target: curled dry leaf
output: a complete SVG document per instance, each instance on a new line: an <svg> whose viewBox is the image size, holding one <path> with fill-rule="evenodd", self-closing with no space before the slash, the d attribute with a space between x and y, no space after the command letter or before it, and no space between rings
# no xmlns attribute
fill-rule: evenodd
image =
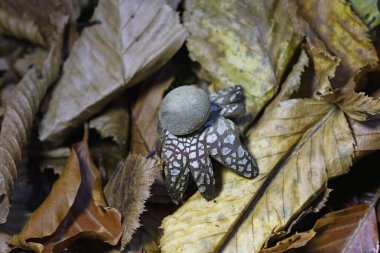
<svg viewBox="0 0 380 253"><path fill-rule="evenodd" d="M112 137L115 142L121 146L126 144L128 132L129 124L129 114L123 106L117 106L109 109L99 115L91 120L89 126L97 130L102 138Z"/></svg>
<svg viewBox="0 0 380 253"><path fill-rule="evenodd" d="M305 0L289 0L289 11L296 31L306 36L311 48L318 53L327 53L335 57L341 58L340 64L337 68L336 81L341 84L345 84L348 80L351 77L362 68L368 65L376 64L378 60L376 51L367 35L368 29L352 11L349 4L340 0L325 1Z"/></svg>
<svg viewBox="0 0 380 253"><path fill-rule="evenodd" d="M40 130L40 140L55 143L62 142L64 136L103 107L123 90L135 84L164 64L181 46L186 36L186 32L179 22L179 17L164 0L154 1L145 0L136 2L135 0L128 0L124 1L114 1L110 2L100 1L94 13L93 19L101 23L85 29L80 37L74 44L68 59L64 66L63 75L53 93L48 110L44 117Z"/></svg>
<svg viewBox="0 0 380 253"><path fill-rule="evenodd" d="M110 208L105 208L105 203L102 194L102 190L100 174L91 161L89 150L87 144L87 136L83 141L74 145L69 160L57 181L55 183L49 195L37 210L33 214L20 233L13 238L13 244L18 247L44 253L53 252L59 252L65 248L69 247L74 241L80 238L89 238L98 239L112 245L116 245L122 233L121 222L121 215L116 209Z"/></svg>
<svg viewBox="0 0 380 253"><path fill-rule="evenodd" d="M334 212L329 213L317 221L313 229L316 233L316 235L305 247L301 247L293 252L304 252L327 253L342 252L346 253L367 252L377 252L379 248L379 236L377 226L376 214L374 205L361 204Z"/></svg>
<svg viewBox="0 0 380 253"><path fill-rule="evenodd" d="M73 22L80 15L80 10L76 0L32 0L28 1L18 0L13 0L11 1L1 1L0 6L0 31L5 34L14 36L20 39L25 39L30 41L33 43L46 46L52 41L50 36L55 32L59 25L56 21L62 15L68 15ZM22 16L20 10L22 10Z"/></svg>
<svg viewBox="0 0 380 253"><path fill-rule="evenodd" d="M39 169L42 171L49 168L49 169L53 169L54 173L59 174L63 171L65 165L68 158L69 158L71 151L69 147L61 147L56 149L48 150L41 150L40 149L38 153L33 153L33 157L34 156L40 161L38 165Z"/></svg>
<svg viewBox="0 0 380 253"><path fill-rule="evenodd" d="M359 16L370 29L374 28L380 24L380 13L377 0L348 0L353 8Z"/></svg>
<svg viewBox="0 0 380 253"><path fill-rule="evenodd" d="M118 209L123 214L123 220L122 224L123 228L123 235L121 241L121 247L124 248L127 243L131 240L133 234L140 225L139 218L144 209L145 202L150 195L150 188L158 174L161 172L161 165L159 160L144 157L140 155L130 154L124 161L120 162L118 166L104 190L107 201L109 205Z"/></svg>
<svg viewBox="0 0 380 253"><path fill-rule="evenodd" d="M46 59L40 71L35 67L31 68L14 89L12 93L12 99L8 101L5 114L2 122L0 136L0 216L0 223L5 223L9 208L9 199L17 174L17 167L20 163L27 144L35 115L44 96L50 85L55 81L58 76L61 62L62 38L63 29L67 21L67 17L61 17L59 29L53 36L53 43Z"/></svg>
<svg viewBox="0 0 380 253"><path fill-rule="evenodd" d="M158 112L165 92L174 81L174 76L163 78L159 75L153 82L153 84L144 82L141 86L137 101L132 105L132 132L131 151L135 153L147 154L156 148L156 144L158 139L158 135L157 128L159 119Z"/></svg>
<svg viewBox="0 0 380 253"><path fill-rule="evenodd" d="M254 117L275 94L278 88L286 67L293 55L302 38L294 33L290 19L287 14L286 0L254 1L226 1L221 4L217 1L190 0L185 2L185 11L184 16L185 26L192 35L188 38L187 46L192 59L200 63L202 68L207 72L207 78L212 82L212 89L216 90L238 84L243 86L246 98L247 112Z"/></svg>

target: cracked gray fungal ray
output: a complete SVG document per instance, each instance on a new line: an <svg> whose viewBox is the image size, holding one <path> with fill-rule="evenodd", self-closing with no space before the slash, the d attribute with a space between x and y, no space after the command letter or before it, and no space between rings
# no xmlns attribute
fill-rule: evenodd
<svg viewBox="0 0 380 253"><path fill-rule="evenodd" d="M200 192L205 199L209 200L215 197L215 192L214 190L215 182L211 160L211 157L241 176L252 179L258 175L258 169L255 160L243 146L240 140L240 131L231 119L244 115L245 110L244 97L243 91L241 86L234 86L209 95L211 103L211 112L209 117L205 124L198 130L193 133L183 136L178 136L171 133L160 125L160 134L162 141L161 157L164 163L165 180L169 194L174 202L178 203L182 201L183 195L190 181L191 174Z"/></svg>

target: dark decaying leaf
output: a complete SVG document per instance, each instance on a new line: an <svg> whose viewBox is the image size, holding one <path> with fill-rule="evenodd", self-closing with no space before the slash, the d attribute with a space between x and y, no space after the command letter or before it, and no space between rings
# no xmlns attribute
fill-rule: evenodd
<svg viewBox="0 0 380 253"><path fill-rule="evenodd" d="M121 241L121 247L123 248L130 241L135 230L140 226L139 217L144 210L145 201L147 200L150 195L150 188L158 174L161 172L161 165L158 159L146 158L140 155L130 154L125 160L119 163L118 167L104 189L105 194L108 204L113 207L118 209L123 214L123 235Z"/></svg>
<svg viewBox="0 0 380 253"><path fill-rule="evenodd" d="M75 42L63 69L63 74L52 95L48 110L44 117L40 130L40 140L55 143L62 142L68 134L86 120L99 111L125 89L134 85L155 71L170 59L182 45L187 34L179 21L178 14L163 0L153 1L145 0L139 1L128 0L124 1L100 1L92 18L100 23L84 29L79 39Z"/></svg>
<svg viewBox="0 0 380 253"><path fill-rule="evenodd" d="M57 21L59 25L57 31L51 37L52 44L48 55L40 71L35 67L30 69L27 73L17 85L12 93L12 98L7 103L6 111L2 122L0 136L0 223L5 223L9 208L9 197L13 187L14 182L17 176L17 168L23 156L29 137L35 115L44 96L48 88L55 80L58 77L61 60L62 40L63 30L68 18L64 17Z"/></svg>
<svg viewBox="0 0 380 253"><path fill-rule="evenodd" d="M97 130L102 138L111 137L115 142L121 146L126 144L128 132L129 124L129 114L123 106L114 106L107 110L91 120L89 126L89 127Z"/></svg>
<svg viewBox="0 0 380 253"><path fill-rule="evenodd" d="M65 248L69 247L75 240L82 238L87 238L98 239L112 245L116 245L122 233L121 222L121 215L116 209L105 207L105 203L103 198L100 174L91 161L89 150L87 144L87 136L83 141L74 145L68 162L59 178L54 185L49 195L37 210L33 214L20 233L13 238L13 244L18 247L26 249L31 249L37 252L59 252Z"/></svg>

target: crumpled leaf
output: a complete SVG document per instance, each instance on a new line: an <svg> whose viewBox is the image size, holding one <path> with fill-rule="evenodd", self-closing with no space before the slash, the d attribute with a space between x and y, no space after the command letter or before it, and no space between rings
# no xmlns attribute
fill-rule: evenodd
<svg viewBox="0 0 380 253"><path fill-rule="evenodd" d="M360 252L376 252L379 248L379 236L377 227L376 214L374 205L361 204L341 210L329 213L317 221L313 229L316 233L316 236L304 247L299 248L294 252L314 252L318 253L337 252L353 253Z"/></svg>
<svg viewBox="0 0 380 253"><path fill-rule="evenodd" d="M155 179L161 171L161 163L156 159L146 158L140 155L130 154L125 160L119 163L118 167L107 184L104 190L107 201L109 205L119 210L123 216L123 220L122 224L123 228L123 235L121 241L121 248L124 248L127 243L131 240L133 234L140 225L139 221L139 217L144 210L144 205L150 194L149 190Z"/></svg>
<svg viewBox="0 0 380 253"><path fill-rule="evenodd" d="M328 53L334 56L341 58L340 64L337 68L336 77L336 83L345 84L347 80L362 68L366 66L375 64L378 60L376 51L367 35L368 29L352 11L350 5L344 1L340 0L323 1L307 0L289 0L289 12L296 31L306 36L310 47L318 53Z"/></svg>
<svg viewBox="0 0 380 253"><path fill-rule="evenodd" d="M129 114L123 106L117 106L109 109L102 113L98 116L94 118L90 121L89 127L97 130L102 138L112 137L115 142L120 145L125 145L127 140L128 131L129 125Z"/></svg>
<svg viewBox="0 0 380 253"><path fill-rule="evenodd" d="M274 95L277 91L287 65L301 41L301 37L295 34L287 13L286 0L254 1L212 1L190 0L185 2L185 11L184 16L185 26L191 34L187 43L187 47L193 60L199 62L206 73L206 78L210 80L213 90L217 90L238 84L243 86L245 92L247 111L253 118Z"/></svg>
<svg viewBox="0 0 380 253"><path fill-rule="evenodd" d="M38 152L32 154L39 160L38 166L41 171L43 171L46 169L51 169L57 174L61 174L70 155L71 151L69 147L62 147L58 148L49 150L38 150Z"/></svg>
<svg viewBox="0 0 380 253"><path fill-rule="evenodd" d="M47 112L44 117L40 130L40 140L55 143L61 142L68 133L103 107L123 90L135 84L156 70L172 57L181 46L186 36L186 32L179 22L179 17L164 0L154 1L145 0L136 2L135 0L127 0L114 2L100 1L94 13L93 19L101 23L85 29L80 37L74 44L69 57L64 66L63 74L54 91Z"/></svg>
<svg viewBox="0 0 380 253"><path fill-rule="evenodd" d="M371 117L366 121L358 121L353 119L349 119L349 124L355 139L356 144L355 151L357 159L362 157L368 154L380 149L380 113ZM371 95L378 100L380 97L380 89Z"/></svg>
<svg viewBox="0 0 380 253"><path fill-rule="evenodd" d="M80 238L95 238L116 246L122 233L121 222L121 215L116 209L110 208L106 208L102 193L101 179L100 174L91 161L89 150L87 144L87 133L84 140L74 145L69 160L57 181L55 183L49 195L37 210L33 214L20 233L13 238L13 244L18 247L25 249L30 249L36 252L57 252L69 246L71 243Z"/></svg>
<svg viewBox="0 0 380 253"><path fill-rule="evenodd" d="M5 34L14 36L20 39L27 39L33 43L45 46L48 46L51 40L51 34L55 32L59 25L55 20L58 17L62 15L68 15L73 22L80 15L80 10L76 0L31 0L27 1L19 0L5 0L0 2L0 31Z"/></svg>
<svg viewBox="0 0 380 253"><path fill-rule="evenodd" d="M34 117L45 94L50 85L53 83L58 76L61 61L62 37L63 30L67 20L64 16L60 21L59 30L50 38L53 42L49 54L40 72L36 67L29 70L28 72L17 85L12 92L12 98L7 103L6 111L2 122L0 136L0 223L5 223L9 208L9 199L17 174L17 167L21 161L28 141Z"/></svg>
<svg viewBox="0 0 380 253"><path fill-rule="evenodd" d="M363 92L357 93L353 92L350 94L345 94L342 102L340 105L341 108L349 117L358 121L366 121L370 115L374 115L380 111L380 100L378 100L368 96Z"/></svg>
<svg viewBox="0 0 380 253"><path fill-rule="evenodd" d="M370 29L374 28L380 24L380 13L377 0L349 0L350 3L353 9L357 12L359 16Z"/></svg>
<svg viewBox="0 0 380 253"><path fill-rule="evenodd" d="M279 242L273 247L264 249L259 252L261 253L276 253L285 252L289 250L294 248L298 248L303 246L313 238L316 234L315 230L311 230L301 233L296 233L293 235Z"/></svg>
<svg viewBox="0 0 380 253"><path fill-rule="evenodd" d="M174 81L174 76L167 77L158 75L153 84L149 83L142 84L137 100L132 107L132 131L131 151L135 153L146 154L156 149L156 145L159 138L158 135L157 129L159 118L158 113L165 92Z"/></svg>

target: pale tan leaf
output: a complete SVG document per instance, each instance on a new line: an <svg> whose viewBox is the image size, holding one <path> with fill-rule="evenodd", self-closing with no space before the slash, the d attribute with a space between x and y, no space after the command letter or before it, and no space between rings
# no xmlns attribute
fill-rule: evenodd
<svg viewBox="0 0 380 253"><path fill-rule="evenodd" d="M306 36L308 42L311 47L319 53L329 52L332 56L341 58L341 64L337 67L336 79L338 83L343 84L355 73L365 66L376 64L378 60L376 51L367 34L368 29L357 16L353 13L349 4L341 0L322 1L308 0L289 0L289 11L296 31Z"/></svg>
<svg viewBox="0 0 380 253"><path fill-rule="evenodd" d="M158 134L157 130L159 117L158 116L158 112L165 92L174 81L174 76L167 77L163 78L159 76L155 79L153 84L147 83L142 84L138 97L132 108L132 132L131 151L135 153L146 154L153 150L155 150L158 139Z"/></svg>
<svg viewBox="0 0 380 253"><path fill-rule="evenodd" d="M13 91L12 94L13 98L8 101L5 114L2 122L0 136L0 194L1 198L0 205L0 223L5 223L9 208L9 199L17 174L17 168L23 156L29 137L35 115L44 96L48 88L55 80L58 76L61 61L62 39L63 28L68 19L62 18L58 32L52 37L53 42L49 54L40 72L35 67L30 69Z"/></svg>
<svg viewBox="0 0 380 253"><path fill-rule="evenodd" d="M285 69L301 40L300 36L296 35L294 31L287 13L286 0L234 1L212 1L190 0L185 2L186 11L184 14L185 26L191 34L187 43L191 58L195 61L199 62L207 74L206 78L211 81L213 91L238 84L243 86L246 98L247 111L253 118L276 93L284 73Z"/></svg>
<svg viewBox="0 0 380 253"><path fill-rule="evenodd" d="M80 15L80 10L76 0L30 0L26 1L20 0L5 0L0 2L0 31L5 34L14 36L21 39L27 39L33 43L45 46L48 46L51 41L51 36L59 26L59 20L61 15L68 15L73 22Z"/></svg>
<svg viewBox="0 0 380 253"><path fill-rule="evenodd" d="M112 138L117 144L122 145L126 144L128 132L129 124L129 114L123 106L117 106L109 109L102 113L98 116L92 119L89 124L89 127L97 130L102 138L112 137Z"/></svg>
<svg viewBox="0 0 380 253"><path fill-rule="evenodd" d="M258 252L272 233L282 230L295 216L301 212L306 203L312 200L325 185L328 179L347 172L352 160L354 140L344 115L337 106L326 102L307 99L303 100L286 100L270 112L270 116L251 132L249 139L249 149L256 158L260 171L259 176L253 180L247 180L227 172L223 174L223 189L214 202L202 201L197 193L189 200L175 213L163 221L164 235L161 241L163 252L197 252L201 249L208 251L214 251L221 248L227 252ZM238 228L234 227L241 217Z"/></svg>
<svg viewBox="0 0 380 253"><path fill-rule="evenodd" d="M41 69L44 63L44 62L48 55L48 51L45 49L39 47L37 48L36 48L31 52L24 55L16 61L13 65L19 76L23 76L27 73L30 68L34 66L39 70Z"/></svg>
<svg viewBox="0 0 380 253"><path fill-rule="evenodd" d="M186 37L186 32L179 22L178 14L171 9L164 0L153 1L145 0L140 1L130 0L122 1L100 1L94 13L93 19L101 23L85 29L80 37L74 44L68 59L64 65L63 74L54 91L47 112L44 117L40 130L40 140L56 143L61 142L68 133L101 109L125 89L135 84L156 70L172 57L176 51L180 48Z"/></svg>
<svg viewBox="0 0 380 253"><path fill-rule="evenodd" d="M140 225L139 218L144 209L145 202L150 195L150 188L156 177L161 171L161 165L158 159L148 159L140 155L130 154L125 160L119 163L118 167L107 184L104 190L107 201L109 205L118 209L123 214L123 220L122 224L124 232L121 241L121 247L124 248L126 244L130 241L134 232Z"/></svg>
<svg viewBox="0 0 380 253"><path fill-rule="evenodd" d="M43 171L46 169L53 169L54 173L59 174L61 174L62 170L63 170L67 160L69 157L71 152L69 147L62 147L58 148L49 150L39 150L36 152L32 152L32 155L40 161L38 165L39 169Z"/></svg>

